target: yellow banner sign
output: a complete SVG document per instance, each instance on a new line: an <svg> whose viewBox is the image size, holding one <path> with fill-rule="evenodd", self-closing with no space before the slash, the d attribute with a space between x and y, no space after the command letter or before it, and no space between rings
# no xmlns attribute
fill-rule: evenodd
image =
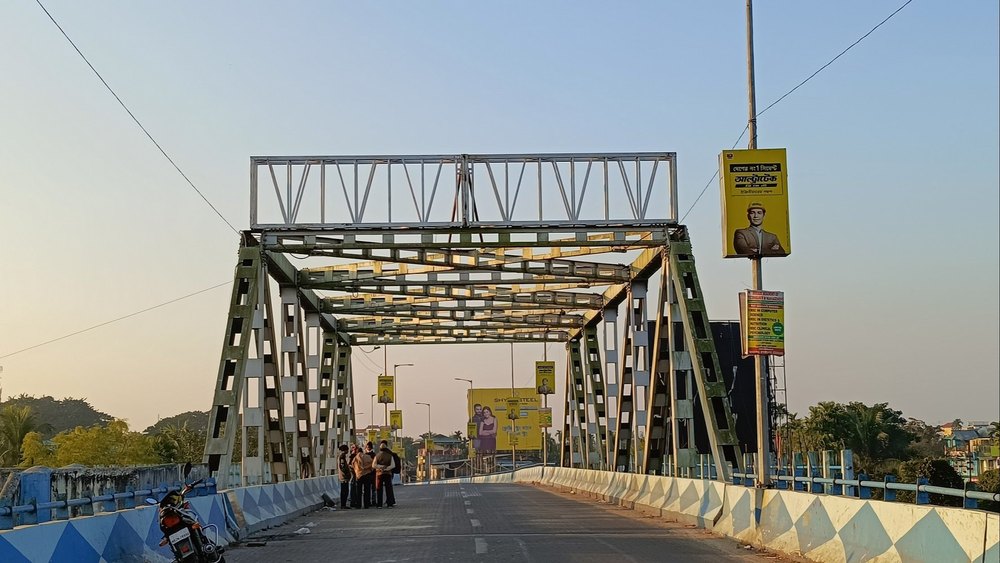
<svg viewBox="0 0 1000 563"><path fill-rule="evenodd" d="M383 426L379 428L378 437L379 441L384 440L388 442L391 438L391 427L387 426ZM377 450L377 443L376 448Z"/></svg>
<svg viewBox="0 0 1000 563"><path fill-rule="evenodd" d="M748 290L740 293L741 330L742 350L744 356L757 355L784 355L784 311L783 292Z"/></svg>
<svg viewBox="0 0 1000 563"><path fill-rule="evenodd" d="M377 379L377 395L379 403L394 403L394 376L379 376Z"/></svg>
<svg viewBox="0 0 1000 563"><path fill-rule="evenodd" d="M520 419L520 401L517 397L507 398L507 419Z"/></svg>
<svg viewBox="0 0 1000 563"><path fill-rule="evenodd" d="M786 256L791 253L787 185L787 164L786 149L725 150L719 155L724 258L761 256L774 257Z"/></svg>
<svg viewBox="0 0 1000 563"><path fill-rule="evenodd" d="M552 407L543 407L539 409L539 425L542 427L552 427Z"/></svg>
<svg viewBox="0 0 1000 563"><path fill-rule="evenodd" d="M377 436L377 432L375 428L369 428L367 431L367 442L372 442L373 444L376 440Z"/></svg>
<svg viewBox="0 0 1000 563"><path fill-rule="evenodd" d="M511 388L487 389L476 388L469 393L469 426L475 425L475 432L471 432L473 448L477 453L488 454L499 451L511 451L510 436L517 435L517 448L523 450L541 450L541 428L538 420L540 401L536 388L518 388L514 390L519 404L514 407L520 418L512 420L508 418L508 410L510 406Z"/></svg>
<svg viewBox="0 0 1000 563"><path fill-rule="evenodd" d="M536 361L535 365L536 387L537 393L542 395L553 394L555 391L554 387L555 383L555 361Z"/></svg>
<svg viewBox="0 0 1000 563"><path fill-rule="evenodd" d="M403 419L402 410L389 410L389 425L393 430L397 430L403 428Z"/></svg>

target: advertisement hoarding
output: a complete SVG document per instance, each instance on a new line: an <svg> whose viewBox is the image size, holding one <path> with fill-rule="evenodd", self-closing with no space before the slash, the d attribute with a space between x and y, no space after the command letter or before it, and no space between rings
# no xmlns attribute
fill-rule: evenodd
<svg viewBox="0 0 1000 563"><path fill-rule="evenodd" d="M740 293L740 309L742 333L742 352L744 356L759 355L784 355L784 301L783 292L773 291L748 290Z"/></svg>
<svg viewBox="0 0 1000 563"><path fill-rule="evenodd" d="M475 425L476 431L471 433L473 449L478 453L487 454L498 451L509 451L511 434L516 429L517 449L541 450L541 428L539 421L540 400L536 388L516 388L513 395L517 397L517 420L508 419L508 407L511 396L511 388L483 389L469 390L468 400L469 426Z"/></svg>
<svg viewBox="0 0 1000 563"><path fill-rule="evenodd" d="M791 253L787 186L787 162L786 149L736 149L723 151L719 156L723 238L723 257L728 258L762 256L767 257L782 257Z"/></svg>
<svg viewBox="0 0 1000 563"><path fill-rule="evenodd" d="M397 430L403 428L403 419L402 410L389 410L389 425L393 430Z"/></svg>

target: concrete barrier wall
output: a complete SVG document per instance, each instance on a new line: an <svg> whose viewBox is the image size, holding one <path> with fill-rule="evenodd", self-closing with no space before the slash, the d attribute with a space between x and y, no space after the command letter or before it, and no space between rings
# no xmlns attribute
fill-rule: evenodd
<svg viewBox="0 0 1000 563"><path fill-rule="evenodd" d="M684 522L693 523L717 533L760 547L817 561L830 562L894 561L907 562L1000 562L1000 515L984 511L857 499L781 490L759 490L713 481L550 467L516 471L512 481L536 483L589 494L597 498ZM475 477L471 482L494 482Z"/></svg>
<svg viewBox="0 0 1000 563"><path fill-rule="evenodd" d="M131 563L167 561L173 560L168 548L158 546L162 536L157 523L157 507L144 506L133 509L20 527L0 532L0 561L13 563L102 561ZM203 522L217 526L221 545L227 545L245 534L279 524L289 519L322 506L321 494L325 492L335 497L339 494L339 484L334 476L230 490L221 493L188 499Z"/></svg>

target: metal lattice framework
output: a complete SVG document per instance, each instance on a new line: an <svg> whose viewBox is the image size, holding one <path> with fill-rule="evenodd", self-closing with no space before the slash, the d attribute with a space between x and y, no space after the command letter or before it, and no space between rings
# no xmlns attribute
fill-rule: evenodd
<svg viewBox="0 0 1000 563"><path fill-rule="evenodd" d="M677 262L671 247L688 244L686 230L676 222L676 156L672 153L255 157L251 158L251 230L244 233L206 453L210 469L225 477L240 427L244 485L331 471L331 446L351 440L355 432L350 347L362 345L540 342L567 342L567 409L562 431L564 465L662 473L669 451L674 463L687 461L669 438L674 428L665 422L679 405L668 384L691 364L673 365L684 356L661 344L675 327L693 335L702 318L690 312L693 301L685 296L672 314L665 300L676 284L661 283L659 295L647 296L648 279L655 274L682 284L671 272L693 266L693 257ZM709 425L721 448L731 447L732 416L723 401ZM276 282L280 308L277 315L272 312L269 280ZM703 337L681 345L699 347L698 361L706 360ZM652 297L659 297L660 312L647 319ZM647 421L648 404L656 407L656 424ZM740 463L717 450L715 458Z"/></svg>

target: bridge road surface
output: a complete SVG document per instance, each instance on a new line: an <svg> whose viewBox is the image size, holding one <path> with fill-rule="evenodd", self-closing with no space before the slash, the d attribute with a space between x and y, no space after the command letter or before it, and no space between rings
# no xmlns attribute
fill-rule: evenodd
<svg viewBox="0 0 1000 563"><path fill-rule="evenodd" d="M287 524L257 534L226 550L226 560L231 563L333 562L563 562L748 562L789 561L766 553L745 549L737 542L658 518L645 517L631 510L592 499L533 486L509 484L475 484L415 485L396 486L397 507L338 510L323 509L297 518ZM309 534L294 534L309 525ZM338 491L329 491L332 497L339 498ZM265 543L255 547L249 543Z"/></svg>

